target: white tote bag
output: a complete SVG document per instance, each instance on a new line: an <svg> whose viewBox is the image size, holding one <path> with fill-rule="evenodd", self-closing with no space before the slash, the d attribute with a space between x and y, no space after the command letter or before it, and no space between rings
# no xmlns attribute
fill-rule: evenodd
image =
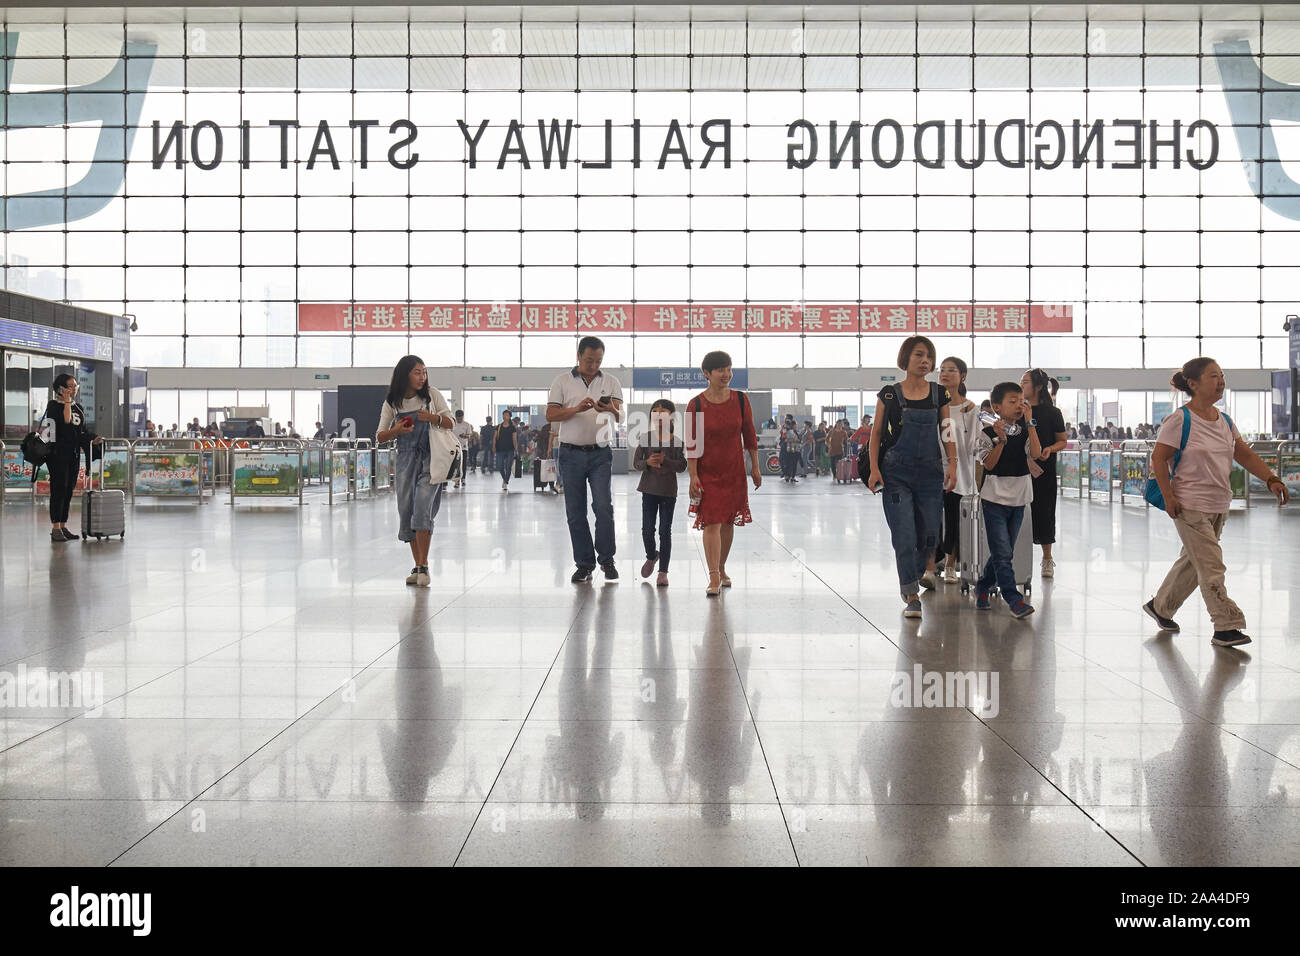
<svg viewBox="0 0 1300 956"><path fill-rule="evenodd" d="M435 485L445 483L461 474L462 462L462 446L459 439L452 430L440 428L431 423L429 427L430 463L430 483Z"/></svg>

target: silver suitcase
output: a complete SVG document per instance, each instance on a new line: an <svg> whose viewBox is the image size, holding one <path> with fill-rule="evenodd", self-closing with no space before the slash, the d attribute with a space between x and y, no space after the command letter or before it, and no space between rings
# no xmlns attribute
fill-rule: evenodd
<svg viewBox="0 0 1300 956"><path fill-rule="evenodd" d="M989 554L980 497L976 495L962 496L959 506L959 570L961 581L961 589L964 594L975 586L989 558ZM1030 506L1026 505L1024 514L1013 552L1013 568L1018 586L1023 594L1028 595L1032 589L1033 546Z"/></svg>
<svg viewBox="0 0 1300 956"><path fill-rule="evenodd" d="M83 540L93 536L98 540L116 535L123 540L125 536L125 495L123 491L114 489L108 491L102 487L103 472L101 467L101 488L95 491L93 472L89 477L91 484L90 489L83 493L81 515L81 536Z"/></svg>

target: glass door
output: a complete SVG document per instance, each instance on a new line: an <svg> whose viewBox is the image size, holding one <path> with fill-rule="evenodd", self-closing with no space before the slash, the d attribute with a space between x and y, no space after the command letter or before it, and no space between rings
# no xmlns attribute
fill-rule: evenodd
<svg viewBox="0 0 1300 956"><path fill-rule="evenodd" d="M22 439L31 429L29 419L30 415L29 400L30 376L27 355L23 353L5 352L4 360L4 439Z"/></svg>

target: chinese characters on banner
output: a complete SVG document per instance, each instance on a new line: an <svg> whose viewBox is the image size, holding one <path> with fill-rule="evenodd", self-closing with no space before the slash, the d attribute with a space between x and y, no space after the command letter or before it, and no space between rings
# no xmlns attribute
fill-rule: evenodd
<svg viewBox="0 0 1300 956"><path fill-rule="evenodd" d="M476 303L301 303L298 307L299 332L394 332L418 334L435 332L656 333L756 334L769 333L893 334L1066 333L1073 331L1073 305L1063 304L871 304L864 303L776 304L729 304L639 303Z"/></svg>

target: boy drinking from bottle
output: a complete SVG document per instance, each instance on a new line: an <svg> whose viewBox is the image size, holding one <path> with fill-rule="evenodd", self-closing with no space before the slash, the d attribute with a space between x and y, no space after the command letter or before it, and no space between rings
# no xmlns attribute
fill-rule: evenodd
<svg viewBox="0 0 1300 956"><path fill-rule="evenodd" d="M990 593L995 582L1014 617L1023 618L1035 611L1017 590L1013 564L1014 546L1025 515L1026 506L1034 499L1029 461L1040 456L1040 447L1033 421L1027 418L1021 387L1017 383L1005 382L993 387L990 398L996 419L977 434L974 457L984 464L985 477L981 492L981 505L990 555L983 572L976 585L976 608L982 610L990 609Z"/></svg>

